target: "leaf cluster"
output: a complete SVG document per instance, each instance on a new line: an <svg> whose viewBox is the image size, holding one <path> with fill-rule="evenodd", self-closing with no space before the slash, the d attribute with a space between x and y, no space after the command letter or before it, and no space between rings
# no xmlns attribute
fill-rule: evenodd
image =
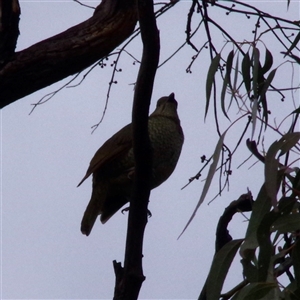
<svg viewBox="0 0 300 300"><path fill-rule="evenodd" d="M206 78L206 98L204 114L205 118L210 117L210 112L214 119L217 133L219 137L214 153L206 160L206 164L195 175L191 177L188 184L201 176L207 166L209 168L201 196L193 215L204 200L216 172L219 172L219 189L215 197L221 195L225 188L229 188L229 178L233 173L233 160L237 151L243 144L248 146L250 154L239 167L248 161L251 157L263 162L268 166L267 173L272 175L270 168L276 169L276 165L269 164L265 158L266 152L264 148L266 141L270 142L270 133L281 138L287 133L295 133L296 126L299 122L300 107L294 98L299 89L299 81L294 85L293 68L298 65L296 57L293 52L299 50L298 43L300 39L299 30L299 22L287 20L264 12L248 4L237 1L232 4L226 4L215 2L210 4L206 1L193 1L188 15L187 26L187 40L193 49L198 49L194 37L195 31L204 27L207 38L206 44L210 54L211 61ZM243 15L254 20L255 28L252 32L252 40L244 40L240 41L227 31L214 19L210 15L210 10L218 8L228 11L225 15L234 14ZM294 157L293 165L298 161L299 147L295 145L291 153L287 150L285 158L285 166ZM272 43L268 48L265 41L270 38L275 43L286 50L282 58L274 57L275 50ZM283 76L289 66L291 86L283 86L279 76ZM214 28L227 39L220 47L214 37ZM285 116L278 107L281 101L293 108ZM196 23L195 11L203 17L195 30L191 29L192 19ZM233 139L227 140L225 136L234 129L239 132ZM192 66L201 50L193 58L187 70L191 71ZM270 121L272 116L273 120L280 119L280 123ZM295 60L286 60L290 57ZM268 175L265 180L270 180ZM284 183L281 189L285 189ZM209 167L210 160L212 163Z"/></svg>
<svg viewBox="0 0 300 300"><path fill-rule="evenodd" d="M209 299L230 299L234 300L245 299L282 299L293 300L300 299L300 208L300 169L285 166L279 162L279 157L285 154L293 148L300 139L300 133L290 133L272 144L267 152L265 164L265 181L260 190L255 201L251 201L251 194L243 195L240 200L232 203L225 211L220 220L217 230L217 240L229 236L225 243L216 243L216 252L203 290L199 297L200 300ZM243 239L232 240L226 228L236 210L228 217L231 206L237 207L237 202L240 206L247 201L247 209L240 209L240 211L248 211L250 203L252 212L249 219L247 231ZM240 260L243 270L243 280L228 292L222 294L222 288L231 266L233 260L238 252L240 256ZM279 188L284 184L287 188L285 194L280 196ZM284 273L286 277L283 284L279 279ZM223 223L226 218L228 223Z"/></svg>

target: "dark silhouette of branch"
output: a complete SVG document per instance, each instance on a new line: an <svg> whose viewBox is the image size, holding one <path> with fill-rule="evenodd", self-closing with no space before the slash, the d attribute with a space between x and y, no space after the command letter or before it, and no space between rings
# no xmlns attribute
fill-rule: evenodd
<svg viewBox="0 0 300 300"><path fill-rule="evenodd" d="M186 40L187 44L191 46L196 52L200 52L199 51L195 45L191 42L191 25L192 19L195 9L196 5L199 6L199 4L197 0L193 0L192 3L191 7L190 7L187 19L186 30Z"/></svg>
<svg viewBox="0 0 300 300"><path fill-rule="evenodd" d="M135 161L135 171L133 191L130 203L124 265L124 270L119 263L114 262L114 266L116 277L116 282L114 299L137 299L142 283L145 278L142 267L142 258L143 240L144 232L147 221L147 208L150 192L150 181L152 162L151 146L148 134L148 115L154 80L159 60L159 34L156 25L156 21L153 9L153 0L137 0L138 16L143 44L143 53L140 67L135 90L132 115L133 135L133 145Z"/></svg>
<svg viewBox="0 0 300 300"><path fill-rule="evenodd" d="M29 94L76 73L81 71L107 55L131 35L137 22L137 16L134 0L103 0L97 8L91 18L61 33L14 54L0 70L0 108L1 108Z"/></svg>
<svg viewBox="0 0 300 300"><path fill-rule="evenodd" d="M9 58L13 55L15 50L17 41L19 34L19 23L20 9L18 0L8 0L4 1L0 1L0 67L6 63Z"/></svg>
<svg viewBox="0 0 300 300"><path fill-rule="evenodd" d="M227 228L235 213L240 212L247 212L252 211L252 207L254 202L250 190L248 193L244 194L241 195L238 200L232 201L228 207L227 206L223 214L220 218L218 223L216 232L215 251L218 252L224 245L232 240L232 238Z"/></svg>

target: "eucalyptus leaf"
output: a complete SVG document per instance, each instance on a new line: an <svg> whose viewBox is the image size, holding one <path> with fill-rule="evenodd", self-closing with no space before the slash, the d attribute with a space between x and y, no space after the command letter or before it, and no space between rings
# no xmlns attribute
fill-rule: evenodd
<svg viewBox="0 0 300 300"><path fill-rule="evenodd" d="M253 71L253 89L254 97L257 98L258 98L259 80L260 63L259 60L260 53L258 49L256 48L254 48L253 51L253 66L254 64Z"/></svg>
<svg viewBox="0 0 300 300"><path fill-rule="evenodd" d="M206 85L206 101L205 114L205 118L206 116L208 111L211 93L212 87L214 83L214 80L216 72L219 66L220 58L221 58L220 54L217 54L212 60L207 74Z"/></svg>
<svg viewBox="0 0 300 300"><path fill-rule="evenodd" d="M264 299L264 297L268 295L270 291L277 288L277 284L273 283L251 283L245 287L241 290L238 293L237 297L234 297L234 300L254 300Z"/></svg>
<svg viewBox="0 0 300 300"><path fill-rule="evenodd" d="M223 142L227 131L225 131L220 137L212 157L213 159L212 163L210 166L206 180L199 200L189 220L185 226L178 238L182 235L189 225L195 216L198 209L204 200L206 195L208 191L215 173L218 163L220 154L223 146Z"/></svg>
<svg viewBox="0 0 300 300"><path fill-rule="evenodd" d="M292 258L293 262L294 274L297 288L300 292L300 242L299 237L297 241L296 241L294 246L292 250Z"/></svg>
<svg viewBox="0 0 300 300"><path fill-rule="evenodd" d="M266 48L265 60L264 65L261 70L263 74L264 74L270 70L273 64L273 57L271 52Z"/></svg>
<svg viewBox="0 0 300 300"><path fill-rule="evenodd" d="M224 245L215 255L212 264L207 280L207 300L219 300L221 292L226 276L237 251L243 240L242 238L237 240L233 240Z"/></svg>
<svg viewBox="0 0 300 300"><path fill-rule="evenodd" d="M250 96L251 84L251 77L250 73L251 67L251 61L248 53L246 53L242 61L242 72L243 80L246 90L248 94L248 96Z"/></svg>
<svg viewBox="0 0 300 300"><path fill-rule="evenodd" d="M273 233L274 231L278 231L280 233L294 232L295 231L300 230L300 213L295 213L297 214L293 214L285 215L281 217L273 223L272 229Z"/></svg>

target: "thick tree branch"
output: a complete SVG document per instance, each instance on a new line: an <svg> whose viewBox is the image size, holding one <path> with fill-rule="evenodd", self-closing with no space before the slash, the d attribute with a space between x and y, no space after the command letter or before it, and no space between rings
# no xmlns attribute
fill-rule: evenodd
<svg viewBox="0 0 300 300"><path fill-rule="evenodd" d="M0 67L6 63L9 58L13 55L16 47L17 39L19 35L19 23L20 9L18 0L0 0Z"/></svg>
<svg viewBox="0 0 300 300"><path fill-rule="evenodd" d="M226 244L232 240L232 238L227 228L235 213L240 212L247 212L252 211L252 207L254 202L250 191L247 192L249 193L243 194L241 195L238 200L232 201L228 207L227 206L223 214L220 218L217 226L216 233L215 251L216 253Z"/></svg>
<svg viewBox="0 0 300 300"><path fill-rule="evenodd" d="M159 34L156 25L156 21L153 9L153 0L137 0L138 14L143 44L143 53L135 90L132 115L133 133L133 145L135 160L135 169L134 184L128 219L128 226L125 255L124 268L124 272L120 270L120 265L114 263L116 274L116 286L114 299L137 299L142 283L145 278L143 274L142 263L142 255L144 230L147 222L147 208L150 192L150 183L152 164L152 155L150 142L148 134L148 116L154 80L159 59Z"/></svg>
<svg viewBox="0 0 300 300"><path fill-rule="evenodd" d="M134 0L103 0L100 5L96 8L94 15L89 19L59 34L38 43L22 51L15 53L0 71L0 108L1 108L27 95L56 82L66 77L81 71L102 58L106 56L115 48L130 36L133 31L137 21L137 15Z"/></svg>

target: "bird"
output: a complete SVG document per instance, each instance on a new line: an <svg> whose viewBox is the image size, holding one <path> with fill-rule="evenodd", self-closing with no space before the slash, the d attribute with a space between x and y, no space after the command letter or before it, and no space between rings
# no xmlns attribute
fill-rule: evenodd
<svg viewBox="0 0 300 300"><path fill-rule="evenodd" d="M100 221L104 224L123 206L130 201L132 187L135 169L133 149L132 124L130 123L117 132L100 147L92 159L85 175L78 185L79 186L91 175L93 175L91 198L82 218L81 227L81 232L88 237L98 216L100 215ZM173 92L168 96L161 97L158 101L155 109L148 119L148 131L150 142L152 149L152 170L150 188L153 189L157 187L170 177L176 166L179 158L184 140L184 135L177 112L177 102Z"/></svg>

